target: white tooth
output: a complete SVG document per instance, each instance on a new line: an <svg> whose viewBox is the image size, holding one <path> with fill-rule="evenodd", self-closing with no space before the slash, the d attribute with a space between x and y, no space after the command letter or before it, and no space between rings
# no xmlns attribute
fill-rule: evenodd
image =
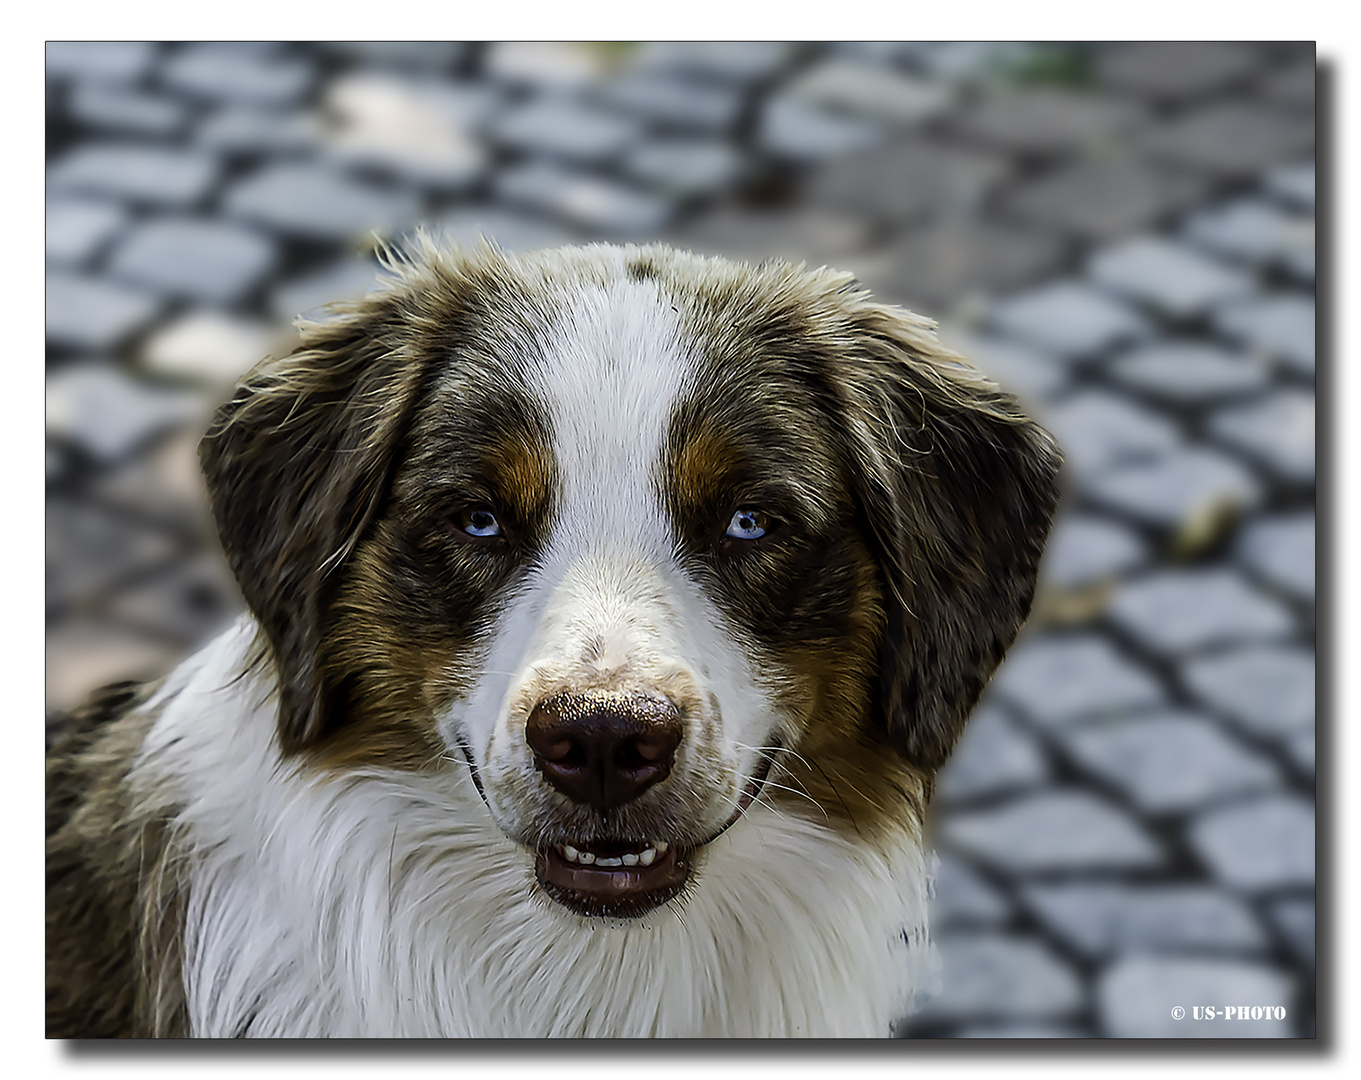
<svg viewBox="0 0 1361 1080"><path fill-rule="evenodd" d="M647 848L638 856L637 861L644 866L651 866L657 855L657 851L652 848Z"/></svg>
<svg viewBox="0 0 1361 1080"><path fill-rule="evenodd" d="M616 857L601 857L596 859L596 865L607 867L619 867L623 865L622 860Z"/></svg>
<svg viewBox="0 0 1361 1080"><path fill-rule="evenodd" d="M669 845L665 842L657 842L654 846L658 854L665 854L669 849Z"/></svg>
<svg viewBox="0 0 1361 1080"><path fill-rule="evenodd" d="M570 845L563 845L560 849L565 857L570 861L578 861L579 851Z"/></svg>
<svg viewBox="0 0 1361 1080"><path fill-rule="evenodd" d="M640 856L630 853L622 855L622 863L626 866L634 866L638 864L640 860Z"/></svg>
<svg viewBox="0 0 1361 1080"><path fill-rule="evenodd" d="M579 852L577 859L580 863L589 865L594 863L596 860L595 854L588 852Z"/></svg>

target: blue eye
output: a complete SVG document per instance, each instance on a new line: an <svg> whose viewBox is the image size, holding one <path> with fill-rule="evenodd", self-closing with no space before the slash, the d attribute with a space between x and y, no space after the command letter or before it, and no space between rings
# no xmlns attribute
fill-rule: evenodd
<svg viewBox="0 0 1361 1080"><path fill-rule="evenodd" d="M474 537L493 537L502 535L502 528L495 515L491 510L485 507L473 507L463 510L458 517L459 527L467 534Z"/></svg>
<svg viewBox="0 0 1361 1080"><path fill-rule="evenodd" d="M744 540L753 540L764 536L770 526L770 520L767 514L759 510L747 508L739 508L732 516L725 533L729 537Z"/></svg>

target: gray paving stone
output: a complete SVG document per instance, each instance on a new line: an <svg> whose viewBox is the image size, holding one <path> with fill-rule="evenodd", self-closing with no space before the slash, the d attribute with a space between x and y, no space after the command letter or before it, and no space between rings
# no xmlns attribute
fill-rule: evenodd
<svg viewBox="0 0 1361 1080"><path fill-rule="evenodd" d="M1124 462L1144 460L1169 452L1182 443L1174 425L1156 412L1105 391L1092 389L1079 392L1046 410L1046 424L1055 435L1064 451L1066 463L1077 475L1088 476Z"/></svg>
<svg viewBox="0 0 1361 1080"><path fill-rule="evenodd" d="M1293 1008L1294 980L1287 974L1266 964L1228 959L1133 956L1121 959L1099 975L1096 989L1098 1016L1103 1036L1117 1038L1291 1038L1298 1033L1289 1011ZM1223 1007L1230 1005L1284 1007L1287 1011L1286 1019L1223 1019ZM1218 1018L1196 1019L1193 1009L1211 1004L1218 1010ZM1173 1008L1185 1010L1181 1019L1174 1017Z"/></svg>
<svg viewBox="0 0 1361 1080"><path fill-rule="evenodd" d="M971 1019L1042 1020L1077 1012L1082 1007L1083 993L1077 974L1038 939L991 933L972 933L965 935L943 936L936 942L942 959L943 983L941 995L928 1000L918 1017L937 1021Z"/></svg>
<svg viewBox="0 0 1361 1080"><path fill-rule="evenodd" d="M428 228L447 242L468 246L476 245L483 238L490 240L503 250L518 252L565 246L582 242L582 235L542 219L510 212L494 207L483 207L476 209L463 209L439 219Z"/></svg>
<svg viewBox="0 0 1361 1080"><path fill-rule="evenodd" d="M744 104L744 95L734 86L718 85L666 72L637 72L609 80L599 90L600 99L614 107L650 122L681 130L717 134L729 132L739 120Z"/></svg>
<svg viewBox="0 0 1361 1080"><path fill-rule="evenodd" d="M1285 899L1268 906L1269 916L1291 951L1303 965L1312 971L1316 963L1316 929L1315 906L1312 901L1300 899Z"/></svg>
<svg viewBox="0 0 1361 1080"><path fill-rule="evenodd" d="M303 61L274 55L250 47L242 48L235 43L216 42L182 46L166 61L160 76L167 85L184 94L214 100L256 105L283 105L295 103L305 94L315 76L311 65Z"/></svg>
<svg viewBox="0 0 1361 1080"><path fill-rule="evenodd" d="M1148 558L1147 544L1133 531L1111 520L1088 515L1066 514L1059 517L1054 526L1045 550L1041 573L1045 585L1060 589L1074 589L1117 578L1144 564Z"/></svg>
<svg viewBox="0 0 1361 1080"><path fill-rule="evenodd" d="M941 861L936 878L936 892L931 904L930 915L933 931L962 926L998 926L1006 922L1012 914L1012 905L1005 897L960 859L946 855Z"/></svg>
<svg viewBox="0 0 1361 1080"><path fill-rule="evenodd" d="M1315 598L1316 535L1315 516L1311 511L1294 514L1255 519L1245 527L1237 545L1237 555L1248 567L1274 585L1301 599L1313 602Z"/></svg>
<svg viewBox="0 0 1361 1080"><path fill-rule="evenodd" d="M510 203L549 214L575 226L619 237L654 235L675 213L675 203L658 195L593 174L571 170L546 162L536 162L505 168L493 178L494 194Z"/></svg>
<svg viewBox="0 0 1361 1080"><path fill-rule="evenodd" d="M1317 65L1311 61L1294 65L1285 69L1269 73L1259 86L1259 92L1267 100L1285 107L1313 114L1315 110L1317 74Z"/></svg>
<svg viewBox="0 0 1361 1080"><path fill-rule="evenodd" d="M255 156L270 155L298 155L315 151L322 139L320 126L312 114L228 105L214 110L196 124L193 135L200 144L213 150Z"/></svg>
<svg viewBox="0 0 1361 1080"><path fill-rule="evenodd" d="M1253 196L1202 209L1188 216L1182 229L1187 239L1230 258L1246 262L1256 267L1267 265L1307 269L1306 277L1312 280L1315 248L1314 220L1311 213L1291 212L1272 201Z"/></svg>
<svg viewBox="0 0 1361 1080"><path fill-rule="evenodd" d="M413 70L438 72L450 69L461 63L467 56L470 47L465 43L448 41L333 41L320 43L324 51L353 59L373 67L391 67L406 72Z"/></svg>
<svg viewBox="0 0 1361 1080"><path fill-rule="evenodd" d="M86 263L103 249L107 244L126 224L128 217L122 208L110 203L59 198L51 198L46 201L45 235L45 253L47 262L75 265Z"/></svg>
<svg viewBox="0 0 1361 1080"><path fill-rule="evenodd" d="M689 198L720 193L736 186L750 166L741 151L727 141L703 138L658 138L628 148L620 162L620 170L635 180L679 198Z"/></svg>
<svg viewBox="0 0 1361 1080"><path fill-rule="evenodd" d="M1280 293L1269 294L1226 305L1215 312L1213 318L1216 328L1228 338L1283 364L1294 371L1312 378L1315 371L1315 306L1313 298Z"/></svg>
<svg viewBox="0 0 1361 1080"><path fill-rule="evenodd" d="M1012 649L988 690L1021 710L1027 719L1040 726L1055 729L1097 719L1112 717L1162 705L1165 697L1156 680L1145 669L1123 657L1106 639L1093 635L1054 637L1028 639Z"/></svg>
<svg viewBox="0 0 1361 1080"><path fill-rule="evenodd" d="M404 227L418 216L419 204L413 196L399 189L381 187L342 176L329 169L303 164L268 165L228 189L224 200L227 213L286 234L321 241L350 242L375 230L384 234Z"/></svg>
<svg viewBox="0 0 1361 1080"><path fill-rule="evenodd" d="M123 343L130 335L148 325L161 311L164 303L157 297L101 279L49 269L46 276L45 305L45 328L47 341L52 345L95 352L111 350Z"/></svg>
<svg viewBox="0 0 1361 1080"><path fill-rule="evenodd" d="M1281 389L1256 402L1227 406L1214 412L1208 419L1208 430L1214 438L1270 471L1276 477L1292 484L1311 485L1315 478L1315 405L1313 395L1302 391Z"/></svg>
<svg viewBox="0 0 1361 1080"><path fill-rule="evenodd" d="M1248 355L1203 342L1164 338L1139 347L1105 365L1102 371L1116 382L1140 393L1174 406L1199 406L1259 391L1268 384L1268 369Z"/></svg>
<svg viewBox="0 0 1361 1080"><path fill-rule="evenodd" d="M1270 194L1296 207L1313 212L1316 204L1316 165L1312 160L1275 167L1267 173L1264 186Z"/></svg>
<svg viewBox="0 0 1361 1080"><path fill-rule="evenodd" d="M1219 655L1191 660L1184 666L1182 674L1187 687L1204 704L1252 736L1283 737L1313 730L1315 718L1315 662L1313 653L1303 648L1249 646Z"/></svg>
<svg viewBox="0 0 1361 1080"><path fill-rule="evenodd" d="M1029 155L1052 156L1104 149L1119 145L1145 122L1144 110L1130 102L1102 98L1058 88L1040 88L999 91L986 96L962 112L956 121L961 135L989 145Z"/></svg>
<svg viewBox="0 0 1361 1080"><path fill-rule="evenodd" d="M130 82L139 78L149 70L155 61L158 47L150 42L132 41L47 41L45 51L45 67L47 76L103 82Z"/></svg>
<svg viewBox="0 0 1361 1080"><path fill-rule="evenodd" d="M637 121L566 99L535 99L505 112L490 135L501 145L529 154L550 156L576 163L600 164L616 157L642 137L643 127Z"/></svg>
<svg viewBox="0 0 1361 1080"><path fill-rule="evenodd" d="M1023 731L997 705L983 705L971 718L949 761L939 775L936 797L948 805L1038 786L1049 779L1049 767L1033 736Z"/></svg>
<svg viewBox="0 0 1361 1080"><path fill-rule="evenodd" d="M1154 41L1119 46L1099 57L1095 65L1099 80L1111 88L1162 103L1181 104L1216 94L1244 83L1261 69L1261 57L1253 47L1241 43L1204 41Z"/></svg>
<svg viewBox="0 0 1361 1080"><path fill-rule="evenodd" d="M208 193L219 173L219 163L213 155L197 150L176 149L133 143L86 143L70 151L51 166L46 177L49 191L94 193L171 207L186 207L200 200Z"/></svg>
<svg viewBox="0 0 1361 1080"><path fill-rule="evenodd" d="M1208 185L1192 173L1168 167L1155 167L1130 155L1113 160L1079 160L1021 183L1003 197L1003 206L1012 214L1030 223L1057 229L1088 242L1108 241L1157 224L1186 209L1203 196Z"/></svg>
<svg viewBox="0 0 1361 1080"><path fill-rule="evenodd" d="M807 67L785 85L785 91L816 106L852 115L869 117L886 123L902 125L924 122L941 114L952 105L956 96L956 88L943 80L922 78L883 67L830 56Z"/></svg>
<svg viewBox="0 0 1361 1080"><path fill-rule="evenodd" d="M786 68L798 54L798 45L788 42L764 41L691 41L647 43L641 48L635 62L638 68L644 70L678 71L719 81L748 85L765 81Z"/></svg>
<svg viewBox="0 0 1361 1080"><path fill-rule="evenodd" d="M904 47L921 46L910 54L922 70L933 75L967 84L985 79L989 76L1011 69L1024 59L1030 47L1024 43L988 41L942 41L938 42L904 42Z"/></svg>
<svg viewBox="0 0 1361 1080"><path fill-rule="evenodd" d="M813 265L826 264L844 266L869 236L864 220L849 214L798 208L756 211L738 207L722 206L690 219L670 236L671 242L696 251L755 261L776 256Z"/></svg>
<svg viewBox="0 0 1361 1080"><path fill-rule="evenodd" d="M524 41L500 41L488 45L482 50L481 64L484 74L513 86L531 88L548 92L577 90L599 82L607 73L607 62L603 52L580 42Z"/></svg>
<svg viewBox="0 0 1361 1080"><path fill-rule="evenodd" d="M1315 841L1314 808L1309 802L1294 795L1280 794L1205 812L1190 823L1187 836L1192 847L1207 864L1218 879L1235 888L1253 892L1294 887L1313 887L1315 878Z"/></svg>
<svg viewBox="0 0 1361 1080"><path fill-rule="evenodd" d="M1286 738L1284 746L1291 761L1300 773L1312 779L1316 773L1316 740L1313 733L1303 733Z"/></svg>
<svg viewBox="0 0 1361 1080"><path fill-rule="evenodd" d="M244 607L237 587L222 559L215 553L204 553L117 594L104 606L102 614L109 622L158 639L174 640L191 649L201 646L228 627Z"/></svg>
<svg viewBox="0 0 1361 1080"><path fill-rule="evenodd" d="M1146 304L1165 317L1185 319L1202 314L1212 305L1249 294L1254 282L1248 275L1172 240L1145 235L1129 238L1091 254L1088 264L1089 273L1101 284L1129 298Z"/></svg>
<svg viewBox="0 0 1361 1080"><path fill-rule="evenodd" d="M101 463L111 464L125 459L159 435L205 412L204 403L195 395L147 386L133 381L110 366L101 364L82 364L60 368L46 379L46 428L49 433L75 445Z"/></svg>
<svg viewBox="0 0 1361 1080"><path fill-rule="evenodd" d="M839 211L865 214L891 222L902 222L930 216L974 213L1007 178L1012 170L1006 157L998 153L945 143L926 135L911 133L897 136L885 146L839 161L830 161L806 180L806 196L813 204Z"/></svg>
<svg viewBox="0 0 1361 1080"><path fill-rule="evenodd" d="M1233 796L1278 788L1283 778L1269 760L1226 737L1215 724L1194 713L1172 710L1123 719L1106 724L1062 733L1061 742L1067 753L1083 768L1121 791L1142 814L1182 813Z"/></svg>
<svg viewBox="0 0 1361 1080"><path fill-rule="evenodd" d="M1156 159L1200 170L1219 179L1249 179L1268 167L1297 158L1311 149L1314 142L1313 124L1301 122L1299 116L1262 105L1229 101L1210 104L1136 135L1136 146Z"/></svg>
<svg viewBox="0 0 1361 1080"><path fill-rule="evenodd" d="M990 294L1016 288L1056 269L1066 253L1062 241L1045 232L1027 227L974 219L945 218L909 232L893 243L888 253L890 261L879 281L884 288L894 294L936 307L948 307L969 294Z"/></svg>
<svg viewBox="0 0 1361 1080"><path fill-rule="evenodd" d="M825 160L866 150L882 141L886 133L883 124L867 119L842 115L787 95L779 95L767 99L760 113L756 138L760 148L770 154L800 165L811 165Z"/></svg>
<svg viewBox="0 0 1361 1080"><path fill-rule="evenodd" d="M183 313L152 334L140 352L146 368L156 374L220 385L232 383L272 351L281 337L277 330L264 322L220 311L199 309Z"/></svg>
<svg viewBox="0 0 1361 1080"><path fill-rule="evenodd" d="M1041 1039L1088 1038L1091 1034L1078 1026L1043 1022L998 1022L966 1025L951 1036L960 1040L973 1039L1022 1039L1026 1038Z"/></svg>
<svg viewBox="0 0 1361 1080"><path fill-rule="evenodd" d="M1187 523L1197 516L1219 509L1249 510L1259 505L1263 497L1262 486L1245 468L1232 459L1214 451L1192 447L1171 452L1150 460L1122 464L1104 472L1086 477L1082 483L1084 496L1103 509L1131 517L1139 522L1164 529L1171 529Z"/></svg>
<svg viewBox="0 0 1361 1080"><path fill-rule="evenodd" d="M1070 374L1067 365L1057 362L1048 355L1019 343L985 334L978 334L953 324L943 324L939 332L942 341L965 357L1004 389L1034 401L1046 401L1067 385Z"/></svg>
<svg viewBox="0 0 1361 1080"><path fill-rule="evenodd" d="M167 137L175 134L184 126L188 113L184 104L173 99L140 91L119 89L105 85L82 83L76 86L68 102L68 111L74 118L87 127L111 133Z"/></svg>
<svg viewBox="0 0 1361 1080"><path fill-rule="evenodd" d="M1237 571L1222 568L1164 569L1128 582L1116 591L1108 608L1108 618L1147 651L1170 657L1215 646L1284 638L1294 631L1294 620L1284 607L1249 584Z"/></svg>
<svg viewBox="0 0 1361 1080"><path fill-rule="evenodd" d="M1119 345L1144 339L1152 332L1151 323L1134 309L1086 283L1073 280L1062 280L1031 289L994 304L988 320L995 330L1018 337L1036 347L1076 360L1092 357Z"/></svg>
<svg viewBox="0 0 1361 1080"><path fill-rule="evenodd" d="M279 260L275 242L252 230L207 219L159 219L138 226L116 247L109 260L111 274L165 295L225 305L237 302L263 281Z"/></svg>
<svg viewBox="0 0 1361 1080"><path fill-rule="evenodd" d="M291 323L299 317L310 321L324 319L327 313L324 306L336 302L358 300L378 285L380 270L374 263L362 259L344 258L316 272L287 280L272 290L269 300L270 310L278 320Z"/></svg>
<svg viewBox="0 0 1361 1080"><path fill-rule="evenodd" d="M1158 845L1137 820L1116 807L1085 792L1069 789L1058 789L1017 797L999 806L982 810L958 811L938 824L943 846L959 851L1010 876L1060 871L1100 871L1149 869L1163 865L1165 858Z"/></svg>
<svg viewBox="0 0 1361 1080"><path fill-rule="evenodd" d="M132 678L155 678L165 673L181 658L173 647L87 620L68 620L46 631L44 642L45 706L47 711L72 709L92 691L111 682Z"/></svg>
<svg viewBox="0 0 1361 1080"><path fill-rule="evenodd" d="M159 530L148 528L80 499L56 496L45 502L45 548L46 606L49 616L93 612L120 583L154 569L175 557L179 550L173 538Z"/></svg>

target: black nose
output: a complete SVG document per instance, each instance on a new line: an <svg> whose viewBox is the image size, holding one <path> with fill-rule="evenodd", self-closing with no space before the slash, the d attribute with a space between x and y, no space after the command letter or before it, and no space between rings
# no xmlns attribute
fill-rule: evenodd
<svg viewBox="0 0 1361 1080"><path fill-rule="evenodd" d="M561 693L538 702L527 720L526 735L537 765L549 783L571 799L603 811L627 803L669 774L683 732L678 708L670 700L660 696L601 693Z"/></svg>

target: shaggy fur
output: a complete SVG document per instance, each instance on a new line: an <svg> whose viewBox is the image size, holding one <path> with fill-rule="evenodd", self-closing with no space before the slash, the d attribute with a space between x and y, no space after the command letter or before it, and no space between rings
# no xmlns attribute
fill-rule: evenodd
<svg viewBox="0 0 1361 1080"><path fill-rule="evenodd" d="M384 290L306 332L301 348L248 374L203 441L202 460L223 547L250 609L240 623L153 688L114 688L76 717L48 757L48 1035L481 1036L885 1035L930 981L921 826L934 775L1027 613L1056 495L1057 449L1008 397L938 343L927 321L872 301L845 274L780 265L744 266L653 247L567 249L518 257L419 246ZM640 795L597 806L578 801L530 741L545 702L666 701L681 740ZM581 869L575 850L602 859L619 849L652 870ZM604 900L575 881L639 882Z"/></svg>

